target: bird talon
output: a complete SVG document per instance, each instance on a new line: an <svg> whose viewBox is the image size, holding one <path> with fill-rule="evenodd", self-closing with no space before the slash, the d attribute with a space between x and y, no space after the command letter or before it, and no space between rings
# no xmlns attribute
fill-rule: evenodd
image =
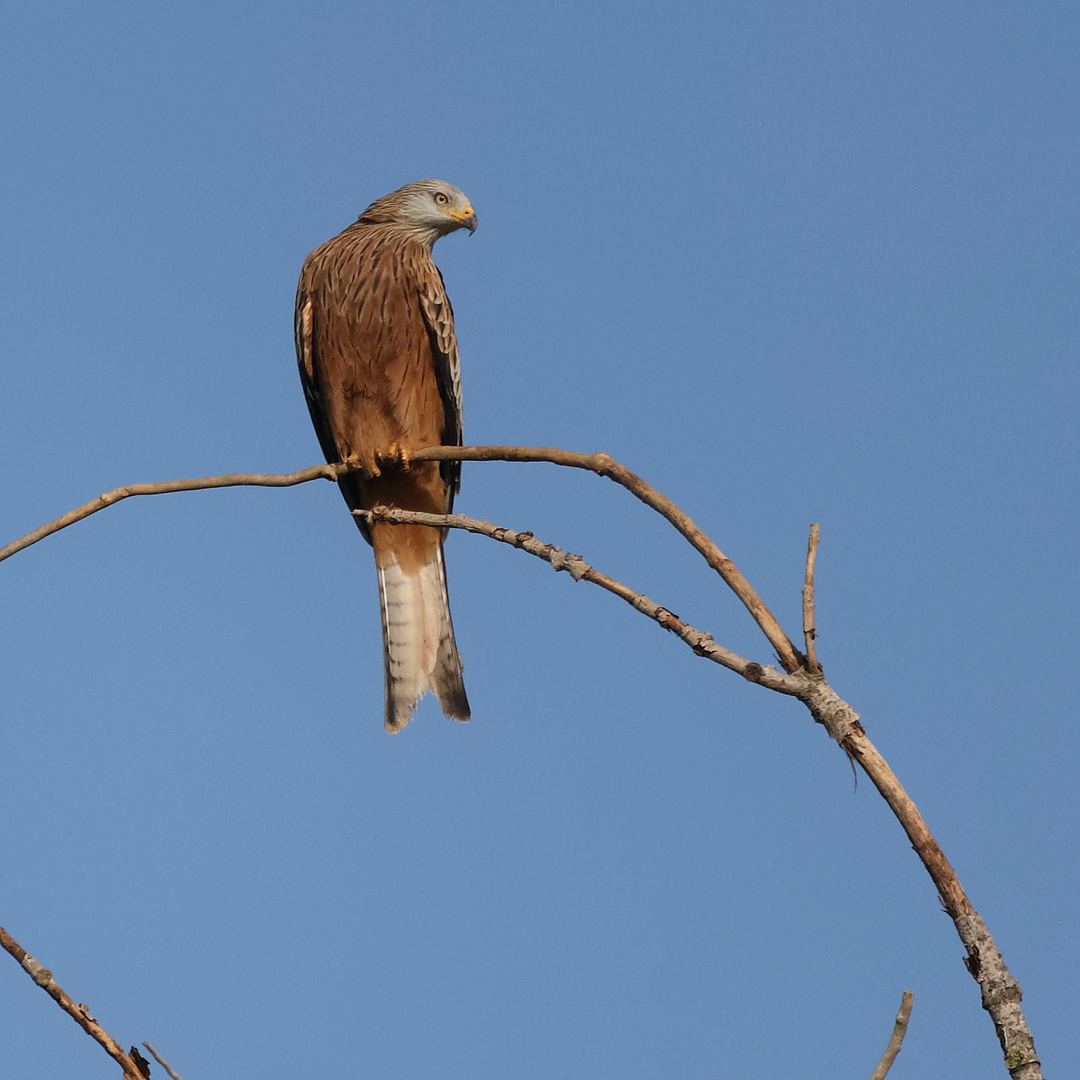
<svg viewBox="0 0 1080 1080"><path fill-rule="evenodd" d="M375 476L379 475L378 465L373 461L369 463L364 461L359 454L353 453L341 459L342 464L348 466L350 472L357 471L368 476Z"/></svg>
<svg viewBox="0 0 1080 1080"><path fill-rule="evenodd" d="M410 462L410 452L399 444L394 443L384 452L379 454L378 458L384 465L394 468L408 469Z"/></svg>

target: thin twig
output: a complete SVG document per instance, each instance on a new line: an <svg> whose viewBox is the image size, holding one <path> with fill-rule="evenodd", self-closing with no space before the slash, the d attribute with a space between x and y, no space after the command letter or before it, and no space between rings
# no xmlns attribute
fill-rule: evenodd
<svg viewBox="0 0 1080 1080"><path fill-rule="evenodd" d="M913 995L912 991L904 990L902 997L902 1002L896 1017L893 1031L888 1044L877 1066L871 1075L870 1080L884 1080L897 1056L900 1051L907 1029L913 1001Z"/></svg>
<svg viewBox="0 0 1080 1080"><path fill-rule="evenodd" d="M148 1041L144 1041L142 1046L146 1047L155 1059L166 1071L171 1080L181 1080L181 1078L170 1065L161 1055L155 1047Z"/></svg>
<svg viewBox="0 0 1080 1080"><path fill-rule="evenodd" d="M350 470L351 466L335 465L319 465L288 474L228 474L208 477L159 482L130 484L109 491L0 548L0 562L68 526L85 519L95 513L130 497L239 486L285 487L298 485L316 479L334 480Z"/></svg>
<svg viewBox="0 0 1080 1080"><path fill-rule="evenodd" d="M768 665L762 665L746 659L716 643L709 634L698 630L655 602L591 566L581 557L539 540L530 532L520 532L459 514L440 515L376 505L372 510L352 512L369 523L412 524L441 528L454 528L482 535L525 551L547 562L557 571L567 571L575 580L593 583L615 595L683 640L694 652L738 673L748 680L793 696L800 695L803 688L800 682Z"/></svg>
<svg viewBox="0 0 1080 1080"><path fill-rule="evenodd" d="M4 928L0 926L0 944L20 965L33 981L55 1000L62 1010L70 1015L81 1028L101 1045L105 1050L123 1069L124 1080L144 1080L143 1075L129 1055L97 1022L85 1005L75 1003L53 978L51 971L42 965L13 939Z"/></svg>
<svg viewBox="0 0 1080 1080"><path fill-rule="evenodd" d="M814 578L817 553L820 536L820 524L812 524L809 533L802 600L803 612L803 631L807 662L807 670L813 674L821 674L821 667L816 654L816 635L815 588Z"/></svg>

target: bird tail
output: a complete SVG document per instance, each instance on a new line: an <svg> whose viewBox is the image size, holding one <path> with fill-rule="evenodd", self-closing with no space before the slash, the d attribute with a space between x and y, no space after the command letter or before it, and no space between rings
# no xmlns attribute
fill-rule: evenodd
<svg viewBox="0 0 1080 1080"><path fill-rule="evenodd" d="M462 676L462 664L456 645L450 611L442 547L440 543L435 549L433 559L421 565L416 573L407 573L395 559L377 567L384 646L385 676L385 728L396 733L408 723L420 698L427 692L435 693L446 716L459 721L468 721L470 713Z"/></svg>

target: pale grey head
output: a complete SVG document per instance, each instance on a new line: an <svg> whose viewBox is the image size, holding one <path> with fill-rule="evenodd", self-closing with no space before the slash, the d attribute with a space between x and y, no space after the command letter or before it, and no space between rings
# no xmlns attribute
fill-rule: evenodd
<svg viewBox="0 0 1080 1080"><path fill-rule="evenodd" d="M384 196L372 203L360 216L359 221L370 224L389 224L402 227L416 239L430 247L440 237L461 228L467 228L471 234L477 228L477 218L466 196L454 186L439 180L426 179L414 182Z"/></svg>

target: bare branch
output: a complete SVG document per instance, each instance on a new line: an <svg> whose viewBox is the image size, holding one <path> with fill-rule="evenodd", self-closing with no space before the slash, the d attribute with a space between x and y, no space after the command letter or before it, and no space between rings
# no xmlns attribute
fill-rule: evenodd
<svg viewBox="0 0 1080 1080"><path fill-rule="evenodd" d="M567 570L576 581L585 580L604 588L682 639L697 655L705 657L755 682L782 693L799 696L803 689L798 680L771 667L750 661L716 643L709 634L699 631L653 601L592 567L580 557L538 540L531 532L519 532L458 514L440 515L376 505L372 510L352 512L370 524L376 522L425 525L435 528L454 528L482 535L525 551L547 562L557 571Z"/></svg>
<svg viewBox="0 0 1080 1080"><path fill-rule="evenodd" d="M171 1080L182 1080L179 1076L165 1059L160 1054L154 1046L148 1041L144 1041L142 1046L146 1047L155 1059L166 1071Z"/></svg>
<svg viewBox="0 0 1080 1080"><path fill-rule="evenodd" d="M376 506L373 510L355 512L370 521L464 529L519 547L582 580L590 580L625 599L638 610L679 635L695 651L765 687L800 699L851 759L858 762L893 811L938 890L942 902L969 954L965 962L981 989L983 1007L990 1013L1013 1080L1041 1080L1042 1074L1030 1031L1020 1007L1021 990L1007 968L988 930L967 897L956 874L915 805L882 755L867 737L856 711L838 696L819 672L813 674L804 667L786 674L749 661L715 644L710 636L698 631L645 597L593 569L579 557L538 541L529 533L519 533L461 515L435 515Z"/></svg>
<svg viewBox="0 0 1080 1080"><path fill-rule="evenodd" d="M822 670L816 654L816 638L815 589L814 578L817 552L820 536L820 526L812 523L809 534L802 599L803 613L803 630L807 661L807 670L813 674L819 674Z"/></svg>
<svg viewBox="0 0 1080 1080"><path fill-rule="evenodd" d="M121 1066L125 1080L144 1080L143 1075L129 1054L101 1027L90 1013L86 1005L76 1004L54 980L51 971L43 966L11 937L4 928L0 926L0 944L20 965L33 981L55 1000L61 1009L70 1015L81 1028L101 1045L109 1055Z"/></svg>
<svg viewBox="0 0 1080 1080"><path fill-rule="evenodd" d="M913 995L912 991L904 990L902 997L902 1002L896 1018L893 1031L886 1049L874 1071L871 1075L870 1080L884 1080L900 1050L906 1033L913 1002Z"/></svg>
<svg viewBox="0 0 1080 1080"><path fill-rule="evenodd" d="M586 454L556 449L500 446L478 447L438 446L410 452L409 459L416 462L449 460L482 461L544 462L591 471L614 480L668 520L699 552L735 593L751 614L775 650L785 671L794 671L802 666L803 659L765 604L734 564L700 528L675 504L634 473L604 453ZM360 467L355 464L338 464L313 467L288 474L230 474L195 479L127 485L108 492L1 548L0 562L65 527L129 497L237 486L285 487L320 479L333 480Z"/></svg>
<svg viewBox="0 0 1080 1080"><path fill-rule="evenodd" d="M350 467L339 465L317 465L297 472L286 474L229 474L200 478L128 485L114 489L11 542L0 549L0 562L60 530L129 497L238 486L288 487L319 479L337 480L338 476L350 471Z"/></svg>
<svg viewBox="0 0 1080 1080"><path fill-rule="evenodd" d="M1030 1032L1020 1007L1021 989L1007 969L986 926L969 901L955 873L914 804L861 727L857 712L837 695L823 678L814 650L813 574L818 534L812 530L808 549L804 597L804 629L809 659L799 652L738 569L683 511L644 480L603 453L589 455L550 448L438 446L411 452L410 461L482 461L543 462L591 471L614 480L668 520L693 545L746 606L779 657L785 672L749 661L725 649L660 606L571 556L530 536L457 515L409 515L404 511L379 508L380 520L469 529L512 544L613 593L681 637L696 652L768 688L800 699L852 759L859 763L893 810L939 891L944 906L969 954L965 962L981 989L983 1007L991 1014L1012 1080L1040 1080L1042 1074ZM345 463L315 467L288 474L235 474L117 488L0 549L0 561L71 524L128 497L233 486L287 487L317 479L335 480L359 466Z"/></svg>

